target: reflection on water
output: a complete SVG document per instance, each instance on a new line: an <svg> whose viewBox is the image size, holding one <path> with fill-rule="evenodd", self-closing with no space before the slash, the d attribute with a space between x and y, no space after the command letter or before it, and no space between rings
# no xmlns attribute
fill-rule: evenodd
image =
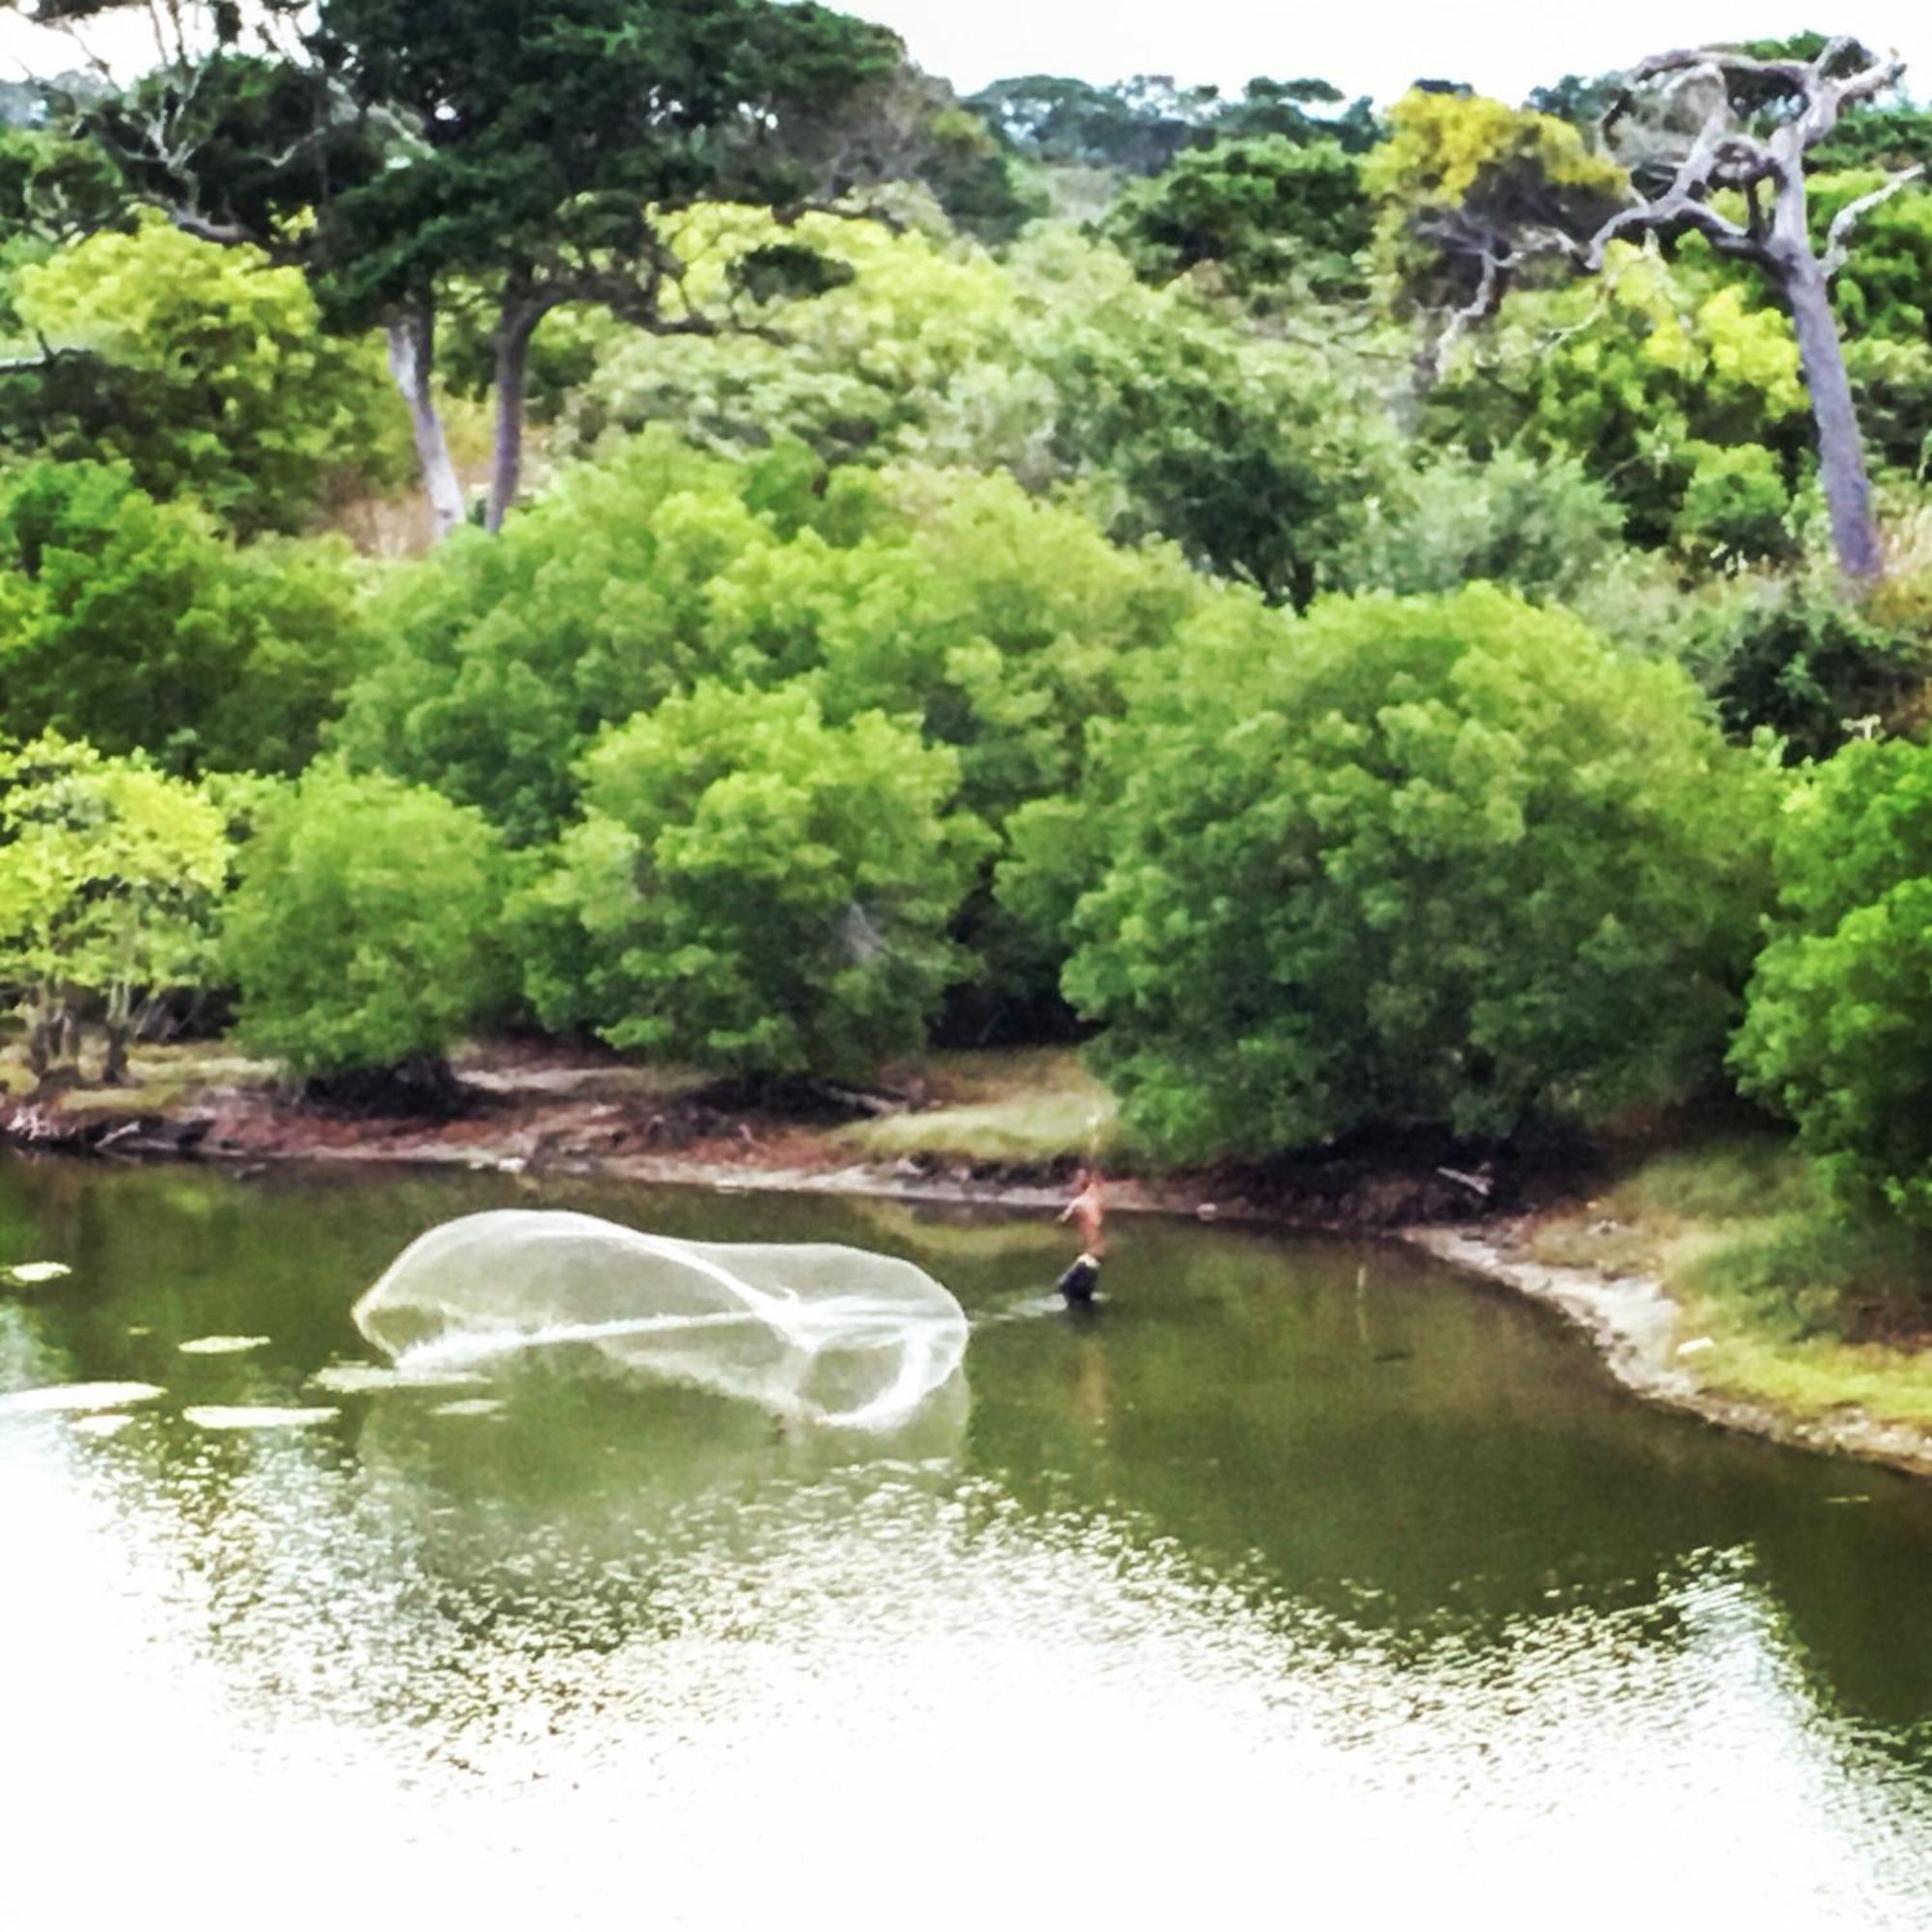
<svg viewBox="0 0 1932 1932"><path fill-rule="evenodd" d="M1103 1319L1072 1325L1041 1298L1061 1251L1053 1230L826 1205L551 1188L540 1198L691 1237L850 1240L907 1255L952 1288L976 1319L966 1404L881 1445L778 1426L762 1411L556 1360L460 1388L386 1385L347 1320L355 1295L414 1233L454 1212L533 1197L499 1179L240 1183L214 1175L0 1168L0 1258L71 1261L63 1292L0 1305L0 1390L84 1379L161 1385L105 1436L93 1415L0 1415L1 1814L11 1822L7 1896L65 1924L180 1896L475 1922L955 1924L1099 1912L1127 1923L1349 1914L1350 1921L1614 1924L1757 1915L1767 1925L1921 1926L1932 1879L1932 1783L1926 1769L1932 1504L1905 1481L1728 1440L1627 1404L1577 1347L1531 1313L1399 1254L1154 1224L1122 1229ZM191 1408L338 1408L307 1428L197 1429ZM183 1355L182 1340L267 1336L250 1350Z"/></svg>

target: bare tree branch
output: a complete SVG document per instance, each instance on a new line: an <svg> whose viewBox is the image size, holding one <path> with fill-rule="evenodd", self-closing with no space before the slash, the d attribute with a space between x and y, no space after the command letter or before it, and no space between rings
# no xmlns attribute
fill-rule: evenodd
<svg viewBox="0 0 1932 1932"><path fill-rule="evenodd" d="M1674 232L1688 228L1703 234L1720 251L1743 258L1760 260L1763 246L1751 228L1736 224L1710 206L1706 198L1728 156L1734 169L1742 159L1752 172L1745 186L1754 187L1766 176L1754 170L1763 151L1747 157L1736 155L1738 142L1727 100L1713 107L1664 195L1620 211L1600 228L1584 250L1584 264L1592 272L1601 270L1608 243L1635 232ZM1707 63L1688 71L1722 80L1720 75Z"/></svg>
<svg viewBox="0 0 1932 1932"><path fill-rule="evenodd" d="M172 226L195 239L223 246L239 246L259 243L259 238L240 225L214 222L186 208L168 206L160 211Z"/></svg>
<svg viewBox="0 0 1932 1932"><path fill-rule="evenodd" d="M1849 243L1852 233L1861 217L1925 174L1925 166L1921 163L1899 173L1876 189L1849 203L1833 218L1820 265L1828 278L1834 276L1845 265L1849 257Z"/></svg>
<svg viewBox="0 0 1932 1932"><path fill-rule="evenodd" d="M0 376L42 372L63 363L97 362L100 359L98 351L82 347L50 345L44 338L40 338L37 351L32 354L0 355Z"/></svg>
<svg viewBox="0 0 1932 1932"><path fill-rule="evenodd" d="M1702 123L1662 194L1636 198L1604 223L1584 253L1587 267L1601 270L1609 242L1633 235L1702 234L1721 254L1753 262L1771 285L1791 320L1817 436L1820 470L1838 561L1852 582L1869 582L1881 575L1883 558L1856 408L1829 290L1858 219L1922 172L1913 169L1845 207L1833 221L1822 256L1812 243L1806 201L1805 156L1833 130L1846 107L1870 99L1897 82L1905 69L1896 57L1869 60L1853 41L1831 41L1814 60L1764 59L1721 49L1681 49L1652 57L1633 71L1632 87L1651 86L1668 110L1701 85L1714 90ZM1711 204L1715 192L1742 192L1747 218L1742 226ZM1604 120L1606 137L1633 113L1632 93L1626 89ZM1763 128L1766 81L1782 115L1761 134L1746 124L1754 117ZM1849 59L1863 62L1845 74L1833 73Z"/></svg>

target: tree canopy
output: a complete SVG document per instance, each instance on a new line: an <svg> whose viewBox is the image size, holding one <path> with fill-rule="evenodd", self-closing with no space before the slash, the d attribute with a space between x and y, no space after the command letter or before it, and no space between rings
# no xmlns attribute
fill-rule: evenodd
<svg viewBox="0 0 1932 1932"><path fill-rule="evenodd" d="M1065 979L1076 1007L1105 1027L1097 1050L1137 1132L1174 1155L1321 1146L1362 1126L1433 1126L1495 1136L1685 1092L1717 1072L1769 887L1762 829L1770 778L1700 717L1677 668L1622 659L1576 623L1479 585L1443 600L1331 599L1293 625L1228 604L1187 627L1170 659L1148 668L1091 793L1096 870L1071 915L1077 944ZM1008 891L1025 894L1031 841L1023 824Z"/></svg>
<svg viewBox="0 0 1932 1932"><path fill-rule="evenodd" d="M298 1077L323 1078L441 1059L469 1026L501 1009L515 967L499 932L506 879L498 839L481 816L428 790L384 776L357 778L320 763L296 783L264 799L238 861L238 881L222 918L219 959L239 997L238 1031L245 1044L282 1059Z"/></svg>
<svg viewBox="0 0 1932 1932"><path fill-rule="evenodd" d="M930 1041L1089 1038L1141 1143L1161 1155L1265 1154L1382 1134L1535 1136L1717 1086L1771 898L1768 844L1861 770L1898 793L1932 715L1932 227L1919 110L1888 59L1820 36L1657 57L1625 75L1554 77L1521 105L1423 80L1382 115L1325 80L1013 77L962 101L876 25L781 0L322 0L314 9L159 11L166 46L148 73L73 72L8 103L0 140L0 735L66 776L71 851L125 814L162 825L193 881L112 976L78 914L6 972L45 1065L98 1023L117 1045L200 997L304 1080L365 1082L399 1064L428 1082L465 1030L511 1022L758 1081L855 1081ZM1870 980L1875 1038L1910 1038L1908 977L1796 908L1797 846L1730 1078L1807 1122L1893 1091L1839 1054L1829 1004ZM1820 1155L1898 1177L1909 1157L1815 1125ZM1886 820L1845 809L1843 844L1883 849Z"/></svg>
<svg viewBox="0 0 1932 1932"><path fill-rule="evenodd" d="M561 839L554 869L526 902L536 934L526 988L539 1013L551 1026L593 1026L609 1042L743 1075L866 1079L885 1057L916 1048L958 962L946 936L985 841L982 828L955 809L958 758L875 710L831 725L806 685L749 693L707 682L604 735L584 758L586 816Z"/></svg>

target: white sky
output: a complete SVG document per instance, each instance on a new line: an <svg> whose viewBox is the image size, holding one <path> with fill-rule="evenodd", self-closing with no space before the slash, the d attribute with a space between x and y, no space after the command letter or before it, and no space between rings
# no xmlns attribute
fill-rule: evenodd
<svg viewBox="0 0 1932 1932"><path fill-rule="evenodd" d="M1327 77L1347 93L1393 99L1418 75L1467 80L1483 92L1517 101L1532 87L1573 71L1592 73L1628 66L1647 54L1698 42L1761 38L1805 28L1850 33L1884 50L1895 48L1913 64L1908 83L1921 98L1932 92L1932 5L1926 0L832 0L833 5L895 28L921 65L968 92L1001 76L1037 72L1074 74L1100 82L1150 71L1237 88L1254 74Z"/></svg>
<svg viewBox="0 0 1932 1932"><path fill-rule="evenodd" d="M1595 6L1557 0L831 0L834 5L895 28L921 65L969 92L1000 76L1036 72L1066 73L1103 82L1150 71L1236 89L1254 74L1325 77L1349 93L1391 99L1418 75L1461 79L1514 102L1534 86L1572 71L1593 73L1630 65L1643 55L1689 43L1759 37L1810 27L1853 34L1882 49L1896 49L1912 63L1907 84L1921 98L1932 97L1932 0L1600 0ZM58 37L26 29L0 2L0 76L73 65L71 47Z"/></svg>

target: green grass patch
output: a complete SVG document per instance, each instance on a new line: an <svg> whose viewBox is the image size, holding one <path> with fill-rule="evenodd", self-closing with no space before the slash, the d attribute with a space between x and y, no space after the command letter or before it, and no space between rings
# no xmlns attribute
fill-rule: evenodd
<svg viewBox="0 0 1932 1932"><path fill-rule="evenodd" d="M207 1089L263 1087L273 1083L280 1071L273 1063L246 1057L221 1040L137 1044L130 1053L128 1083L114 1088L92 1084L101 1055L97 1041L90 1037L82 1061L88 1079L79 1086L57 1086L45 1103L56 1111L89 1113L164 1113ZM38 1085L26 1063L23 1044L16 1040L0 1043L0 1095L25 1099Z"/></svg>
<svg viewBox="0 0 1932 1932"><path fill-rule="evenodd" d="M1852 1406L1883 1419L1932 1424L1932 1238L1890 1218L1842 1215L1833 1208L1812 1167L1786 1137L1768 1131L1717 1137L1652 1156L1576 1210L1539 1225L1530 1245L1540 1260L1612 1273L1647 1273L1663 1281L1682 1311L1677 1332L1682 1360L1708 1389L1810 1415Z"/></svg>
<svg viewBox="0 0 1932 1932"><path fill-rule="evenodd" d="M1676 1149L1649 1159L1611 1192L1611 1212L1649 1222L1721 1223L1759 1219L1771 1212L1822 1210L1825 1203L1809 1165L1784 1135L1769 1132L1727 1134L1692 1147Z"/></svg>
<svg viewBox="0 0 1932 1932"><path fill-rule="evenodd" d="M1072 1049L991 1050L933 1054L921 1061L916 1073L928 1087L930 1104L915 1111L864 1122L840 1130L839 1140L867 1158L896 1158L914 1154L1039 1165L1063 1156L1118 1158L1121 1151L1117 1105L1111 1093L1085 1068Z"/></svg>
<svg viewBox="0 0 1932 1932"><path fill-rule="evenodd" d="M1725 1309L1692 1299L1686 1307L1686 1330L1694 1337L1711 1339L1713 1346L1686 1362L1695 1367L1701 1386L1714 1393L1762 1403L1788 1412L1813 1417L1853 1409L1881 1421L1932 1427L1932 1351L1911 1351L1876 1343L1858 1344L1823 1337L1800 1343L1767 1335L1734 1320Z"/></svg>

